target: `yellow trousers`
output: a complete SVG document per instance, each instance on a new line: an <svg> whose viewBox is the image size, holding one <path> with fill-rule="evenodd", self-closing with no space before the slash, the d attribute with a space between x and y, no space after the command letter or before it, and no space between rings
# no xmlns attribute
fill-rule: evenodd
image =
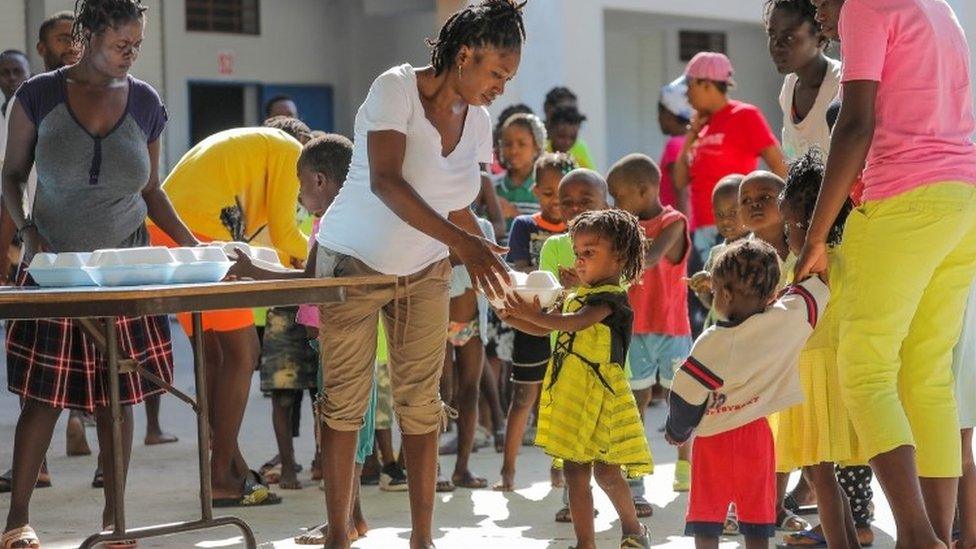
<svg viewBox="0 0 976 549"><path fill-rule="evenodd" d="M843 277L841 294L834 296L840 317L838 360L843 398L866 456L873 457L905 445L915 446L919 476L931 478L958 477L961 473L961 449L951 364L953 346L958 342L968 292L976 274L976 186L952 181L927 185L888 199L868 202L851 214L846 226L842 248L845 264L842 271L831 275Z"/></svg>

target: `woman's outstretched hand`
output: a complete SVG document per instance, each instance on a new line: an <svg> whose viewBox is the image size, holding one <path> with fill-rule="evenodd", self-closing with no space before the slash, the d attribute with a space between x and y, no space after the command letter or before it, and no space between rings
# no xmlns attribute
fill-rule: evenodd
<svg viewBox="0 0 976 549"><path fill-rule="evenodd" d="M504 295L503 280L508 278L508 269L499 254L507 253L507 249L481 237L468 235L459 246L454 248L454 252L468 271L474 287L480 289L486 293L490 300Z"/></svg>

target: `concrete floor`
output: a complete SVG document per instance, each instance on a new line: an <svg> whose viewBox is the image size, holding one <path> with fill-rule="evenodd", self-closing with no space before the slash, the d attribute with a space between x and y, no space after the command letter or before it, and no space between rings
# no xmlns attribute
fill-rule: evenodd
<svg viewBox="0 0 976 549"><path fill-rule="evenodd" d="M438 494L435 522L435 541L440 549L494 547L509 549L567 547L574 541L571 525L555 524L553 514L561 505L561 491L551 490L548 483L549 460L536 448L523 448L516 481L520 489L510 494L460 489L451 494ZM135 410L137 443L134 447L127 498L127 525L133 527L198 518L198 488L195 442L195 420L189 408L169 395L163 399L163 428L181 437L179 443L152 447L141 445L146 420L141 406ZM96 462L94 456L67 458L64 451L64 414L48 453L54 487L37 491L33 500L31 521L47 549L75 547L98 526L102 499L101 491L89 487ZM324 520L324 494L310 481L308 470L312 456L311 413L306 400L302 437L296 441L298 455L306 470L299 477L307 483L301 491L278 491L285 501L277 506L230 511L218 510L218 514L235 514L250 523L262 548L299 548L290 539L302 530ZM655 516L644 521L652 532L654 548L693 548L692 539L681 537L687 497L671 491L675 454L657 430L664 420L663 407L651 408L646 424L656 462L656 473L646 479L649 500L655 507ZM353 544L358 548L406 547L410 527L407 493L389 494L372 487L363 487L362 501L371 529L367 537ZM243 451L254 469L277 452L270 420L270 401L260 396L256 375L240 439ZM225 528L188 535L143 541L141 547L191 547L206 548L241 547L238 531ZM11 460L13 434L18 410L17 398L5 391L0 396L0 467L6 468ZM596 521L600 547L616 548L620 533L614 510L601 491L594 490L600 515ZM192 392L193 377L188 343L177 327L173 334L177 351L177 387ZM892 548L893 523L884 497L876 497L876 548ZM489 447L472 456L472 470L494 482L502 459ZM742 547L741 538L727 538L721 544L722 549ZM0 510L6 515L10 494L1 494ZM444 470L452 471L453 457L442 458ZM0 384L6 386L6 367L0 367ZM88 430L90 444L95 445L94 429Z"/></svg>

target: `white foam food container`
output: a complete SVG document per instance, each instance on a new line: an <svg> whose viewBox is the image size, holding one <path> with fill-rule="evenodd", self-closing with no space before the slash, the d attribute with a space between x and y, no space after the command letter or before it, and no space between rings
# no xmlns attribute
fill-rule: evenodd
<svg viewBox="0 0 976 549"><path fill-rule="evenodd" d="M509 280L501 279L505 290L506 295L514 293L526 301L531 302L538 297L542 308L551 307L558 299L562 292L562 288L556 278L549 271L534 271L528 274L516 271L509 271ZM504 308L504 301L500 299L492 299L491 304L496 308Z"/></svg>
<svg viewBox="0 0 976 549"><path fill-rule="evenodd" d="M175 263L174 256L168 247L142 247L140 248L110 249L98 250L92 253L87 266L91 267L126 266L161 265Z"/></svg>
<svg viewBox="0 0 976 549"><path fill-rule="evenodd" d="M95 283L84 268L89 254L79 253L66 253L62 254L40 253L35 255L28 268L28 272L37 284L42 287L79 287L94 286Z"/></svg>
<svg viewBox="0 0 976 549"><path fill-rule="evenodd" d="M111 265L92 267L86 267L85 269L98 286L127 286L162 285L169 284L177 266L175 261L167 264Z"/></svg>

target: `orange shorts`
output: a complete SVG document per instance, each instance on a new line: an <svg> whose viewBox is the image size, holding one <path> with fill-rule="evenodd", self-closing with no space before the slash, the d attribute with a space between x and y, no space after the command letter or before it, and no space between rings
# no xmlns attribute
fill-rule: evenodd
<svg viewBox="0 0 976 549"><path fill-rule="evenodd" d="M228 332L254 326L254 312L250 309L229 309L203 313L202 320L204 331ZM148 228L151 244L155 246L178 247L176 242L155 225L149 224ZM187 336L192 336L193 332L191 313L181 313L176 316ZM202 242L212 242L213 238L194 233L195 237Z"/></svg>

